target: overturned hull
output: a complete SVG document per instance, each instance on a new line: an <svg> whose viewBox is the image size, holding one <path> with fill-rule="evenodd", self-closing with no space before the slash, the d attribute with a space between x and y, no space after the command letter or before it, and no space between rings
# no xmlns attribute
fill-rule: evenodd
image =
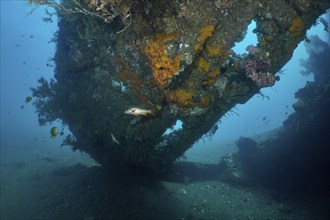
<svg viewBox="0 0 330 220"><path fill-rule="evenodd" d="M72 145L74 150L85 151L101 164L115 169L130 168L143 169L159 172L164 171L196 141L203 135L214 133L217 121L237 103L244 103L262 88L273 85L279 78L275 75L288 61L299 42L304 40L306 31L330 5L329 1L277 1L273 2L255 1L207 1L203 0L189 1L144 1L138 2L118 1L126 4L117 6L119 11L114 11L110 1L102 5L92 5L92 1L64 1L61 5L46 3L58 9L59 19L59 30L57 34L57 50L54 58L55 64L55 80L50 82L40 79L40 86L32 90L36 99L35 104L41 125L59 119L68 126L73 135L68 136L64 144ZM257 26L255 31L259 41L257 47L250 47L246 55L238 56L230 49L244 37L247 26L254 20ZM179 119L182 123L182 129L169 133L164 132L175 124ZM127 112L131 107L148 112L144 114Z"/></svg>

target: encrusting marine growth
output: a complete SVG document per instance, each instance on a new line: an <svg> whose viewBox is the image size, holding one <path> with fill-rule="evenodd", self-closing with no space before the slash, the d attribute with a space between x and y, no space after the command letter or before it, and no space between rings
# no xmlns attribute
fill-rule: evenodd
<svg viewBox="0 0 330 220"><path fill-rule="evenodd" d="M276 74L288 62L297 46L305 37L306 31L315 23L317 18L330 7L329 0L261 1L207 1L203 0L185 1L170 0L166 1L152 0L64 0L60 3L54 0L27 0L32 6L44 5L55 8L59 18L56 36L55 71L54 79L49 82L42 77L37 88L32 88L33 100L41 126L59 119L71 132L62 145L71 145L73 149L86 152L102 165L114 169L133 169L163 172L197 140L212 130L221 117L238 103L244 103L263 88L274 85L279 78ZM236 55L231 49L244 37L247 27L252 21L256 22L255 32L259 41L256 47L248 47L248 54ZM172 128L179 119L182 123L182 128L165 135L167 129ZM134 109L145 110L140 114L135 114Z"/></svg>

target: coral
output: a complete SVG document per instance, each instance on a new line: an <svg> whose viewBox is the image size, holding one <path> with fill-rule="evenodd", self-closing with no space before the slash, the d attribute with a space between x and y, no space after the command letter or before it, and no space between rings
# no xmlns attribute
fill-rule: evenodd
<svg viewBox="0 0 330 220"><path fill-rule="evenodd" d="M232 60L231 63L232 63L232 67L234 72L241 72L242 67L241 63L237 60Z"/></svg>
<svg viewBox="0 0 330 220"><path fill-rule="evenodd" d="M216 57L220 56L221 49L220 46L216 46L206 45L205 51L208 57Z"/></svg>
<svg viewBox="0 0 330 220"><path fill-rule="evenodd" d="M125 24L125 28L117 32L118 33L122 32L127 29L130 25L132 21L131 10L132 5L137 2L134 0L75 0L67 1L70 3L64 4L59 3L55 0L28 0L28 4L33 5L45 5L53 8L59 12L63 15L67 16L77 14L81 14L99 18L103 20L105 23L109 23L113 22L116 17L120 18L121 22ZM32 13L34 9L30 12Z"/></svg>
<svg viewBox="0 0 330 220"><path fill-rule="evenodd" d="M269 43L274 42L274 37L271 35L270 35L263 37L260 41L260 46L264 46L268 44Z"/></svg>
<svg viewBox="0 0 330 220"><path fill-rule="evenodd" d="M148 58L152 69L153 78L159 85L164 86L168 80L172 78L174 74L175 74L179 71L180 63L180 56L178 55L172 58L168 57L166 53L166 49L165 44L170 41L174 40L174 36L166 34L157 34L157 36L153 38L149 41L147 45L144 49L144 51Z"/></svg>
<svg viewBox="0 0 330 220"><path fill-rule="evenodd" d="M178 90L171 91L167 96L167 101L171 103L175 103L177 106L182 107L194 107L193 97L195 96L195 93L182 89L176 89Z"/></svg>
<svg viewBox="0 0 330 220"><path fill-rule="evenodd" d="M197 43L194 45L194 49L197 51L201 51L203 49L203 45L206 39L212 36L215 28L214 25L208 25L204 27L200 30L199 35L197 39Z"/></svg>
<svg viewBox="0 0 330 220"><path fill-rule="evenodd" d="M197 60L197 66L198 70L206 72L207 71L209 71L210 66L210 62L203 58L204 57L199 57Z"/></svg>
<svg viewBox="0 0 330 220"><path fill-rule="evenodd" d="M220 74L220 70L217 68L207 73L207 79L205 79L202 81L202 85L204 88L211 85L215 83L216 81L217 76L221 75Z"/></svg>
<svg viewBox="0 0 330 220"><path fill-rule="evenodd" d="M246 49L247 52L248 50L249 54L254 55L258 52L258 48L252 45L248 45Z"/></svg>
<svg viewBox="0 0 330 220"><path fill-rule="evenodd" d="M234 55L235 54L233 50L232 50L225 46L227 45L221 45L217 46L213 45L206 45L205 48L205 52L207 56L212 58L215 57L220 57L222 59L227 59L230 55Z"/></svg>
<svg viewBox="0 0 330 220"><path fill-rule="evenodd" d="M302 35L301 34L304 29L304 25L301 18L297 18L295 19L294 19L289 29L289 33L290 32L296 36Z"/></svg>
<svg viewBox="0 0 330 220"><path fill-rule="evenodd" d="M275 76L269 72L270 67L271 65L270 61L265 60L258 56L253 55L249 57L244 61L245 73L245 75L257 84L258 87L266 87L274 85L274 83L280 78L277 76Z"/></svg>
<svg viewBox="0 0 330 220"><path fill-rule="evenodd" d="M209 106L211 102L211 100L209 97L205 96L200 96L195 93L194 92L183 89L178 89L170 92L166 97L168 102L176 105L179 107L184 107L188 108L197 107L201 107L205 108Z"/></svg>
<svg viewBox="0 0 330 220"><path fill-rule="evenodd" d="M220 70L219 69L215 69L209 73L208 72L208 76L207 74L208 78L213 79L217 77L219 74L220 76Z"/></svg>
<svg viewBox="0 0 330 220"><path fill-rule="evenodd" d="M227 52L223 54L223 58L226 59L228 59L229 56L231 56L235 55L235 53L232 49L228 49L230 50L227 50Z"/></svg>
<svg viewBox="0 0 330 220"><path fill-rule="evenodd" d="M210 106L211 102L211 98L207 96L201 96L200 99L199 106L203 108L206 108Z"/></svg>

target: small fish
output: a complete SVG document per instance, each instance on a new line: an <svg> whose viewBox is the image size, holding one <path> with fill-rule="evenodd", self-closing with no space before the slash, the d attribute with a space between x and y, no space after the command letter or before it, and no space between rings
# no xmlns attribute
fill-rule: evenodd
<svg viewBox="0 0 330 220"><path fill-rule="evenodd" d="M31 96L27 96L25 100L25 103L28 103L32 101L32 97Z"/></svg>
<svg viewBox="0 0 330 220"><path fill-rule="evenodd" d="M149 114L154 116L154 112L153 114L152 110L149 110L137 108L132 107L134 108L130 108L123 113L128 114L130 114L136 116L141 116L139 115L146 116Z"/></svg>
<svg viewBox="0 0 330 220"><path fill-rule="evenodd" d="M119 145L120 145L120 143L116 137L115 137L113 133L111 133L111 137L113 142Z"/></svg>
<svg viewBox="0 0 330 220"><path fill-rule="evenodd" d="M52 127L50 131L51 137L51 138L55 138L57 136L58 132L58 128L56 127Z"/></svg>

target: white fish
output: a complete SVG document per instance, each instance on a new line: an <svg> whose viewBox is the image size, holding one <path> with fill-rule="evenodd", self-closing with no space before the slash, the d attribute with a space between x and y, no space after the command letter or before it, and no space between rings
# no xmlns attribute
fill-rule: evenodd
<svg viewBox="0 0 330 220"><path fill-rule="evenodd" d="M141 116L139 115L146 116L149 114L154 116L154 112L153 114L152 110L149 110L137 108L133 107L134 108L130 108L124 112L126 113L124 114L130 114L136 116Z"/></svg>

